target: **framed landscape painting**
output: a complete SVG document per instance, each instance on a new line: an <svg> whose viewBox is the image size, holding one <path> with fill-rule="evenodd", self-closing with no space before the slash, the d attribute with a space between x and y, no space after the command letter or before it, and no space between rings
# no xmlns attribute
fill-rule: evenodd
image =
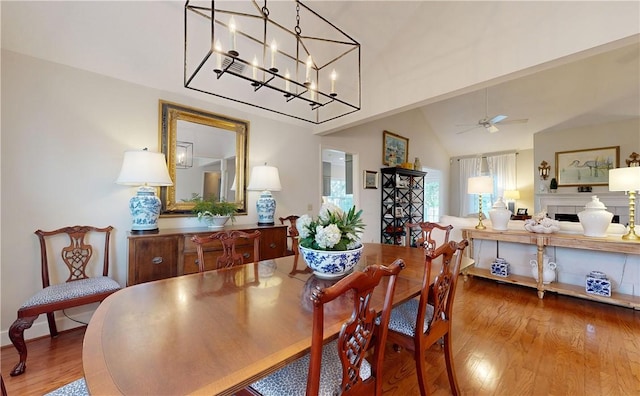
<svg viewBox="0 0 640 396"><path fill-rule="evenodd" d="M560 152L556 152L556 174L558 186L604 186L608 185L608 170L619 167L619 146L608 147Z"/></svg>
<svg viewBox="0 0 640 396"><path fill-rule="evenodd" d="M383 131L383 164L389 166L393 166L408 162L408 151L409 139L387 131ZM396 161L392 161L394 157Z"/></svg>

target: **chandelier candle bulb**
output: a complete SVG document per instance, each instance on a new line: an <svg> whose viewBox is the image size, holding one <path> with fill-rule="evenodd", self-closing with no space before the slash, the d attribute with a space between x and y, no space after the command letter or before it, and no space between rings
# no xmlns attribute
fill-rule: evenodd
<svg viewBox="0 0 640 396"><path fill-rule="evenodd" d="M257 78L257 71L258 61L256 56L255 55L252 64L253 65L252 70L252 76L253 80L256 80Z"/></svg>
<svg viewBox="0 0 640 396"><path fill-rule="evenodd" d="M290 73L288 69L287 68L285 75L285 90L286 92L290 92Z"/></svg>
<svg viewBox="0 0 640 396"><path fill-rule="evenodd" d="M335 84L337 76L335 69L334 69L331 74L331 90L330 92L333 96L335 93Z"/></svg>
<svg viewBox="0 0 640 396"><path fill-rule="evenodd" d="M275 66L275 58L277 50L277 45L275 40L273 40L271 44L271 70L277 70Z"/></svg>
<svg viewBox="0 0 640 396"><path fill-rule="evenodd" d="M310 89L310 97L312 101L315 101L316 99L316 87L315 82L311 82Z"/></svg>
<svg viewBox="0 0 640 396"><path fill-rule="evenodd" d="M305 84L310 83L310 77L312 64L312 60L311 55L309 55L306 62L306 71Z"/></svg>
<svg viewBox="0 0 640 396"><path fill-rule="evenodd" d="M229 53L232 54L236 53L236 26L235 21L233 17L231 17L229 21L229 31L230 37L229 35L230 41L230 49Z"/></svg>
<svg viewBox="0 0 640 396"><path fill-rule="evenodd" d="M216 54L216 71L221 71L222 69L222 48L221 44L219 40L216 40L214 48L215 48Z"/></svg>

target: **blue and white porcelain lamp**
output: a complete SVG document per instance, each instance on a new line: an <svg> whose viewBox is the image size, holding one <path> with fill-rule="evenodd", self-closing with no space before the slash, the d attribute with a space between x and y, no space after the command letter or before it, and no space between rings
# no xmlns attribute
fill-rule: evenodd
<svg viewBox="0 0 640 396"><path fill-rule="evenodd" d="M249 184L246 190L255 191L261 191L260 196L256 203L258 218L258 225L274 225L274 219L276 206L276 202L270 191L281 191L281 185L278 170L276 167L265 165L253 167L250 177Z"/></svg>
<svg viewBox="0 0 640 396"><path fill-rule="evenodd" d="M169 175L164 154L150 151L146 149L125 152L122 167L116 183L124 185L140 186L136 195L131 198L129 205L132 217L132 233L158 232L158 219L162 203L155 193L156 186L169 186L174 185Z"/></svg>

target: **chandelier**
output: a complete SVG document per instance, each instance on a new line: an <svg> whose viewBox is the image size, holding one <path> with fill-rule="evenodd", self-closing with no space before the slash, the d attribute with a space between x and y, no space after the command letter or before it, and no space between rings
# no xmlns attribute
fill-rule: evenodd
<svg viewBox="0 0 640 396"><path fill-rule="evenodd" d="M360 44L330 22L299 1L277 1L261 6L254 0L242 1L188 1L185 6L184 87L316 124L325 122L361 110Z"/></svg>

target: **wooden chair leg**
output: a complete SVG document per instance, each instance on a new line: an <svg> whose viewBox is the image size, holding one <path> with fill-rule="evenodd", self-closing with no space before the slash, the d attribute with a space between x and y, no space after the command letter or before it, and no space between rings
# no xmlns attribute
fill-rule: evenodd
<svg viewBox="0 0 640 396"><path fill-rule="evenodd" d="M421 396L428 396L429 392L426 378L427 378L426 354L422 347L417 347L414 353L414 357L416 365L416 373Z"/></svg>
<svg viewBox="0 0 640 396"><path fill-rule="evenodd" d="M10 374L12 376L22 375L26 369L27 347L24 338L24 331L31 327L38 315L35 316L27 317L18 317L10 327L9 330L9 337L19 354L20 360L13 369Z"/></svg>
<svg viewBox="0 0 640 396"><path fill-rule="evenodd" d="M55 321L55 317L54 312L50 312L46 314L47 316L48 323L50 332L50 335L52 338L57 337L58 333L57 328Z"/></svg>
<svg viewBox="0 0 640 396"><path fill-rule="evenodd" d="M450 333L447 333L444 337L444 354L447 372L448 378L450 385L452 393L455 396L459 395L460 393L457 382L454 365L452 344L451 340Z"/></svg>

